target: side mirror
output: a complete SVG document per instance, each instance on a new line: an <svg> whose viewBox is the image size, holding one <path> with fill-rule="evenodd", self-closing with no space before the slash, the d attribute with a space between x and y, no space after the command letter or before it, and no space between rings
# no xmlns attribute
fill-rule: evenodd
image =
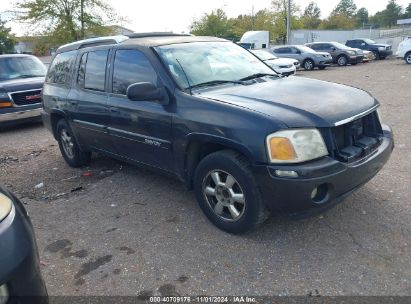
<svg viewBox="0 0 411 304"><path fill-rule="evenodd" d="M332 51L336 51L336 48L335 47L331 47L331 48Z"/></svg>
<svg viewBox="0 0 411 304"><path fill-rule="evenodd" d="M363 41L363 43L361 43L361 46L365 46L366 45Z"/></svg>
<svg viewBox="0 0 411 304"><path fill-rule="evenodd" d="M141 82L135 83L130 85L127 89L126 95L129 99L133 101L157 101L163 105L167 105L169 102L168 94L164 88L159 88L151 82Z"/></svg>

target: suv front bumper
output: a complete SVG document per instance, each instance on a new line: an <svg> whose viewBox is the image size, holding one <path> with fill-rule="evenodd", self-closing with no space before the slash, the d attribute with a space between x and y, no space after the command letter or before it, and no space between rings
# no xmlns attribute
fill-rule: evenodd
<svg viewBox="0 0 411 304"><path fill-rule="evenodd" d="M2 109L0 112L0 126L7 125L15 124L27 121L41 120L41 104L36 105L24 107L15 107Z"/></svg>
<svg viewBox="0 0 411 304"><path fill-rule="evenodd" d="M254 166L254 173L260 188L261 193L268 209L274 213L282 213L294 218L300 218L309 216L326 210L340 202L347 196L374 177L389 159L394 146L393 136L391 130L386 126L384 126L384 136L381 144L373 153L358 161L353 163L344 163L336 160L330 157L325 157L319 160L310 162L304 164L275 166L276 165L258 165ZM298 172L299 178L286 178L277 176L274 170L285 170ZM317 188L322 196L320 199L312 199L313 190Z"/></svg>

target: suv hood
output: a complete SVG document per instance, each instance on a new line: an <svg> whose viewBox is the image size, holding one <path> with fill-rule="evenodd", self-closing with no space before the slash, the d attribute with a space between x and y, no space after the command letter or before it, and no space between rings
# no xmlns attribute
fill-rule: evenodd
<svg viewBox="0 0 411 304"><path fill-rule="evenodd" d="M376 44L372 44L372 46L379 47L389 47L392 45L386 44L382 44L378 43Z"/></svg>
<svg viewBox="0 0 411 304"><path fill-rule="evenodd" d="M290 78L282 78L275 80L264 78L268 81L263 81L248 85L233 85L216 88L209 88L197 92L200 96L238 106L267 115L285 124L289 127L329 127L333 126L338 122L362 113L366 112L374 107L378 106L378 103L371 95L364 91L356 88L334 83L298 77L292 77Z"/></svg>
<svg viewBox="0 0 411 304"><path fill-rule="evenodd" d="M5 93L13 92L29 90L40 89L42 88L45 78L46 77L34 77L32 78L14 79L0 82L0 92L7 92Z"/></svg>

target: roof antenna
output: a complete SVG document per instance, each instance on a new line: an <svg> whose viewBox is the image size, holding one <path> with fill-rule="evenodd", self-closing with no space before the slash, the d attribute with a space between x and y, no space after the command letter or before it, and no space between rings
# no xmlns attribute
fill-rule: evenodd
<svg viewBox="0 0 411 304"><path fill-rule="evenodd" d="M180 67L187 81L189 88L190 95L194 95L192 93L192 87L189 81L189 79L179 60L176 57L176 60Z"/></svg>

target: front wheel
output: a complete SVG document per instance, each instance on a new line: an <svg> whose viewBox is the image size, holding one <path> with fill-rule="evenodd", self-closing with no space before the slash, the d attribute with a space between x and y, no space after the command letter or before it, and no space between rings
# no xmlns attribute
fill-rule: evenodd
<svg viewBox="0 0 411 304"><path fill-rule="evenodd" d="M374 55L375 60L379 60L380 58L379 52L377 51L372 51L372 52Z"/></svg>
<svg viewBox="0 0 411 304"><path fill-rule="evenodd" d="M60 150L66 162L72 167L80 167L85 165L89 163L91 159L91 152L81 151L73 134L70 127L65 119L61 119L57 124L56 128L57 132L57 138Z"/></svg>
<svg viewBox="0 0 411 304"><path fill-rule="evenodd" d="M313 70L315 65L313 60L311 59L306 59L303 64L304 69L307 70Z"/></svg>
<svg viewBox="0 0 411 304"><path fill-rule="evenodd" d="M348 63L348 58L344 55L342 55L337 58L337 62L338 66L346 66Z"/></svg>
<svg viewBox="0 0 411 304"><path fill-rule="evenodd" d="M210 221L220 229L230 233L237 234L244 233L254 229L264 222L269 215L263 203L257 183L251 171L251 167L247 160L240 154L229 150L223 150L211 154L205 157L200 163L195 171L194 184L195 194L201 209Z"/></svg>
<svg viewBox="0 0 411 304"><path fill-rule="evenodd" d="M411 52L409 52L405 55L404 59L405 57L405 61L407 64L411 64Z"/></svg>

